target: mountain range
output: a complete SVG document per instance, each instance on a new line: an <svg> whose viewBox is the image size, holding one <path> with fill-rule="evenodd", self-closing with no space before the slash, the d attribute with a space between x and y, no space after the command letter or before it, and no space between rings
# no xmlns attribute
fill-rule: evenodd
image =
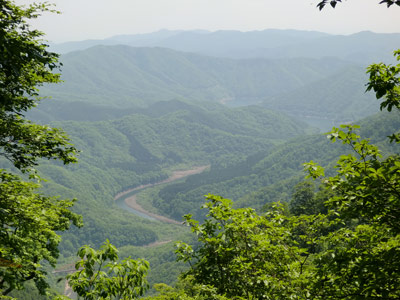
<svg viewBox="0 0 400 300"><path fill-rule="evenodd" d="M325 58L293 58L271 59L261 58L241 59L221 58L177 51L165 48L147 48L119 45L115 46L95 46L85 50L76 51L62 55L62 84L42 87L42 93L54 98L56 105L47 100L35 114L47 115L50 121L52 114L63 115L72 110L76 111L76 121L80 112L90 108L98 113L81 116L90 120L97 120L123 116L136 109L148 107L157 102L174 100L215 102L231 106L238 106L260 104L267 108L283 112L312 123L314 118L324 119L329 124L340 122L347 122L370 115L378 110L373 95L364 93L364 84L367 80L364 67L356 63L333 57ZM57 106L65 106L62 111Z"/></svg>
<svg viewBox="0 0 400 300"><path fill-rule="evenodd" d="M294 186L303 179L302 164L312 159L326 167L328 175L344 148L338 144L333 144L305 122L316 125L321 130L341 122L352 123L362 118L362 135L381 144L385 154L394 152L393 146L383 142L387 135L400 129L399 113L378 113L379 106L373 95L365 92L365 84L368 80L365 70L367 63L389 59L393 50L400 45L400 35L364 32L348 36L336 36L323 33L288 30L266 30L255 32L217 31L162 31L150 34L118 36L107 39L52 45L52 50L61 51L63 84L42 87L41 94L54 98L45 100L27 116L35 121L63 128L71 137L72 142L80 151L79 164L65 167L58 163L43 161L38 168L39 173L50 181L43 183L43 193L79 199L73 210L83 215L85 226L81 229L73 229L63 234L61 253L69 264L78 247L84 244L98 247L108 238L126 256L151 258L152 274L159 276L155 281L171 283L176 280L177 266L170 241L185 238L188 232L184 227L141 218L118 207L114 200L115 195L132 188L165 180L176 170L187 170L197 166L208 167L204 172L170 184L156 186L138 194L138 203L158 214L181 220L183 214L191 213L201 219L205 193L214 193L233 199L238 207L250 206L260 210L274 200L290 201ZM166 242L164 246L151 244L155 242ZM1 166L8 162L1 158ZM327 121L321 125L317 119Z"/></svg>
<svg viewBox="0 0 400 300"><path fill-rule="evenodd" d="M382 60L392 61L391 53L400 43L400 33L386 34L365 31L349 35L334 35L313 31L266 29L267 30L245 32L229 30L223 30L212 32L203 30L185 31L175 31L163 30L147 34L125 35L114 36L103 40L88 40L50 45L52 50L61 53L65 53L73 51L86 49L96 45L117 45L121 44L136 47L160 47L173 49L178 51L189 52L211 56L235 58L292 58L296 57L321 58L332 56L351 61L367 64Z"/></svg>

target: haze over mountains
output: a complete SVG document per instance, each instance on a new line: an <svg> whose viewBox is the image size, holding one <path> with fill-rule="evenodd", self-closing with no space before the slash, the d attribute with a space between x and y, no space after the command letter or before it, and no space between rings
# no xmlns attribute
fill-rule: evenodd
<svg viewBox="0 0 400 300"><path fill-rule="evenodd" d="M245 32L224 30L212 32L203 30L187 31L172 31L166 30L145 34L115 36L102 40L88 40L50 45L52 50L61 53L65 53L73 51L86 49L96 45L126 45L134 47L160 47L212 56L235 58L290 58L297 57L320 58L331 56L367 64L379 60L392 60L391 52L400 44L400 34L396 33L390 34L375 33L367 31L357 33L350 35L333 35L315 31L265 29L267 30Z"/></svg>
<svg viewBox="0 0 400 300"><path fill-rule="evenodd" d="M43 86L40 93L54 98L45 100L27 115L36 121L61 127L71 136L72 141L81 152L78 165L66 167L45 161L38 170L49 180L44 186L45 193L80 199L74 209L85 217L83 229L74 229L64 234L61 250L65 257L73 256L82 244L98 247L107 237L125 256L149 258L152 267L150 281L172 283L179 272L170 241L184 239L186 232L182 226L162 223L141 218L118 207L113 199L118 192L164 180L174 171L208 166L205 172L176 182L151 188L138 195L138 202L148 210L180 221L183 214L191 213L201 218L204 214L200 208L208 192L234 199L237 206L261 209L274 200L289 201L295 185L303 179L302 164L312 159L324 166L331 166L344 149L339 144L332 145L319 131L327 131L333 125L358 121L362 117L363 135L383 144L385 153L394 151L382 140L400 128L399 113L377 114L380 106L372 93L365 93L366 67L369 63L392 59L392 52L400 43L400 34L380 34L364 32L348 36L335 36L323 33L289 30L269 30L254 32L220 31L164 31L149 34L118 36L103 40L93 40L53 45L51 50L61 52L63 84ZM147 247L154 242L167 242L164 246Z"/></svg>
<svg viewBox="0 0 400 300"><path fill-rule="evenodd" d="M323 78L327 75L337 72L350 63L337 59L315 59L303 58L276 60L262 59L253 59L235 60L224 58L217 58L181 52L163 48L136 48L118 45L120 46L96 46L86 50L73 52L63 55L62 84L50 87L45 93L63 100L71 100L72 94L74 100L125 107L132 106L145 106L158 101L164 101L181 97L188 99L217 102L232 105L247 105L261 102L265 97L274 96L285 91L290 91Z"/></svg>
<svg viewBox="0 0 400 300"><path fill-rule="evenodd" d="M44 123L58 121L72 135L74 143L82 150L81 166L75 174L86 174L90 170L91 185L101 187L104 182L112 182L112 187L103 188L102 197L96 192L89 197L94 203L99 196L104 203L115 193L125 188L163 179L171 168L211 164L210 182L200 178L195 186L203 186L202 192L230 191L228 195L241 197L246 193L294 176L299 171L301 160L308 160L309 155L300 156L293 160L276 147L294 137L317 132L298 119L326 130L332 125L354 121L379 111L374 95L364 93L366 80L365 66L359 62L385 50L389 56L396 42L400 44L400 34L378 34L367 32L346 36L334 36L322 33L287 30L267 30L256 32L219 31L211 33L204 31L162 31L150 34L130 36L118 36L102 41L87 41L57 45L74 51L61 55L63 84L43 87L42 94L53 96L54 100L46 100L30 116ZM178 219L186 209L193 209L193 203L178 208L170 204L174 201L183 203L173 192L154 197L152 202L156 210ZM290 150L307 144L309 154L328 155L320 149L311 149L320 137L305 139L301 138L282 147ZM69 189L76 185L69 183L71 174L55 171L58 167L47 167L43 169L50 173L57 183ZM257 165L263 165L266 171L262 175L254 171ZM263 162L270 161L273 165L266 168ZM81 175L80 183L85 181L85 175ZM280 159L287 160L283 168ZM248 182L246 187L236 182ZM333 158L333 153L325 162Z"/></svg>
<svg viewBox="0 0 400 300"><path fill-rule="evenodd" d="M364 94L364 85L366 81L365 66L372 62L385 60L392 61L392 51L400 42L400 34L382 34L363 32L347 36L328 35L319 31L271 30L245 32L233 31L172 31L164 30L148 34L116 36L103 40L91 40L52 45L54 51L67 52L61 56L63 83L55 86L47 86L42 89L43 94L52 96L61 106L90 108L100 113L88 116L90 120L108 119L124 115L157 102L175 100L215 102L231 106L238 106L258 104L273 110L278 110L326 130L332 125L356 120L378 111L373 94ZM54 104L42 105L39 113L43 119L54 119L49 112L54 111Z"/></svg>

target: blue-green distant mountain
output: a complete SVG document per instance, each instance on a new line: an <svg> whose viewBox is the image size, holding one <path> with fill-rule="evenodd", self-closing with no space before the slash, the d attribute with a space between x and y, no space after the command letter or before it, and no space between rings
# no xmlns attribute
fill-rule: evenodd
<svg viewBox="0 0 400 300"><path fill-rule="evenodd" d="M187 31L177 30L173 31L169 30L162 30L155 32L146 34L126 35L119 35L109 38L101 40L88 40L55 44L51 44L51 49L56 52L63 53L78 50L83 50L96 45L116 45L120 44L135 47L164 47L182 51L227 57L247 57L247 53L255 49L272 48L289 45L321 37L328 36L328 34L312 31L284 30L268 29L268 30L244 32L231 30L222 30L214 32L203 30L195 30Z"/></svg>
<svg viewBox="0 0 400 300"><path fill-rule="evenodd" d="M320 58L331 56L356 62L367 64L380 60L392 60L391 52L400 45L400 33L386 34L369 32L365 31L349 35L331 35L324 33L312 31L286 30L268 29L266 30L245 32L229 30L223 30L214 32L204 31L174 31L162 30L157 32L146 34L116 36L102 40L89 40L52 45L52 50L62 53L78 50L82 50L97 45L113 45L122 44L137 47L163 47L180 51L191 52L211 56L234 58L292 58L297 57Z"/></svg>
<svg viewBox="0 0 400 300"><path fill-rule="evenodd" d="M163 48L136 48L125 46L98 46L82 51L72 52L62 56L63 67L62 72L63 84L43 88L43 94L53 96L56 100L73 101L80 101L123 108L135 106L147 106L154 102L176 99L184 99L204 101L212 101L232 105L245 105L259 103L267 97L294 90L337 72L349 64L345 61L336 59L318 59L304 58L273 60L265 59L250 59L238 60L222 58L214 58L195 54L185 53Z"/></svg>
<svg viewBox="0 0 400 300"><path fill-rule="evenodd" d="M262 57L275 58L312 57L316 58L329 57L336 57L360 63L366 65L382 61L393 62L393 51L399 48L400 42L400 33L376 33L368 31L364 31L350 35L332 35L305 41L289 47L282 46L274 48L266 49L250 54L253 57Z"/></svg>
<svg viewBox="0 0 400 300"><path fill-rule="evenodd" d="M323 130L327 130L334 125L351 122L373 114L379 111L379 106L373 93L366 93L365 88L365 84L368 80L367 75L364 68L356 66L350 66L338 72L322 79L306 85L292 91L284 92L276 96L269 97L261 104L266 108L283 112L287 114L311 123L319 121L319 123L324 122Z"/></svg>
<svg viewBox="0 0 400 300"><path fill-rule="evenodd" d="M176 34L162 40L152 46L169 48L181 51L197 53L211 56L235 58L248 58L263 57L265 56L252 55L264 49L273 49L277 47L287 47L319 38L329 36L324 33L312 31L284 30L268 29L268 30L243 32L231 30L223 30L212 32L199 32L187 31ZM136 44L130 43L131 47Z"/></svg>
<svg viewBox="0 0 400 300"><path fill-rule="evenodd" d="M127 45L139 47L150 47L155 45L159 42L163 40L183 32L181 31L159 30L161 31L146 34L126 35L120 35L114 36L110 38L104 39L94 39L79 41L75 41L56 44L50 44L50 49L55 52L64 54L72 51L83 50L90 48L94 46L103 45Z"/></svg>

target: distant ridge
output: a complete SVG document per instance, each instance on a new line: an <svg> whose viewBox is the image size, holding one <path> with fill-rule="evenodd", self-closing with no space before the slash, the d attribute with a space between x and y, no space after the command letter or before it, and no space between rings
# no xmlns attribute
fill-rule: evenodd
<svg viewBox="0 0 400 300"><path fill-rule="evenodd" d="M217 58L182 52L164 48L136 48L121 45L117 46L97 46L81 51L77 51L66 54L61 57L63 65L62 74L63 83L55 86L42 88L43 94L59 100L72 101L81 101L119 107L146 106L155 102L182 98L188 100L211 101L231 105L246 105L259 103L267 97L290 91L339 71L349 63L338 59L316 59L304 58L273 60L265 59L250 59L238 60L223 58Z"/></svg>
<svg viewBox="0 0 400 300"><path fill-rule="evenodd" d="M61 53L87 49L97 45L116 45L121 44L136 47L163 47L181 51L189 52L212 56L235 58L290 58L297 57L320 58L328 56L332 56L368 64L372 61L390 59L392 51L400 46L400 33L376 33L365 31L349 35L332 35L315 31L265 29L267 30L245 32L230 30L223 30L212 32L201 30L186 31L178 30L162 30L147 34L125 35L118 35L102 40L87 40L51 45L51 50Z"/></svg>
<svg viewBox="0 0 400 300"><path fill-rule="evenodd" d="M192 52L212 55L212 51L217 56L219 52L223 57L229 51L248 50L262 48L272 48L309 40L321 37L328 36L328 34L315 31L285 30L273 29L269 29L258 31L250 31L246 32L231 30L221 30L213 32L205 30L192 30L188 31L178 30L163 30L145 34L123 35L118 35L105 39L100 40L98 39L68 42L57 44L51 44L51 50L61 53L65 53L78 50L83 50L96 45L116 45L121 44L136 47L164 47L182 51ZM203 49L208 49L204 53Z"/></svg>

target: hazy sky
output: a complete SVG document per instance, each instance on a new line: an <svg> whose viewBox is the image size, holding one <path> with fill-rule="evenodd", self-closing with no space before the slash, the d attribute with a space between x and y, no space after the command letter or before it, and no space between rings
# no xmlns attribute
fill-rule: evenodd
<svg viewBox="0 0 400 300"><path fill-rule="evenodd" d="M318 1L310 0L55 0L49 1L57 4L57 9L61 11L63 15L56 15L46 14L33 23L40 29L46 32L48 40L55 42L88 39L100 39L119 34L130 34L145 33L165 29L205 29L213 31L230 29L243 31L260 30L268 28L314 30L337 34L349 34L365 30L369 30L377 32L400 32L400 6L388 8L383 5L379 5L379 0L346 0L334 10L328 7L320 13L316 7ZM19 0L15 1L20 4L34 2L29 0Z"/></svg>

